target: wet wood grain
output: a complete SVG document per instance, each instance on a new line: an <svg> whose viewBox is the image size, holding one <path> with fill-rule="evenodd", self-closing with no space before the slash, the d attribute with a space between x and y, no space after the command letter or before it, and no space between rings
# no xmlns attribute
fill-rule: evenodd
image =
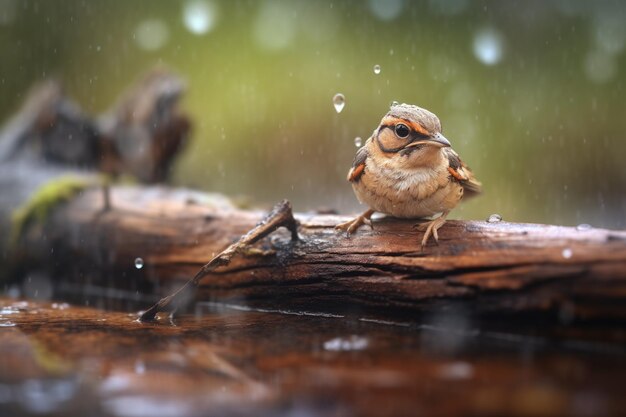
<svg viewBox="0 0 626 417"><path fill-rule="evenodd" d="M551 313L590 319L601 318L626 319L626 232L530 224L490 223L483 221L450 221L441 229L439 246L428 246L422 253L419 248L420 233L413 229L413 222L390 219L375 221L373 230L363 228L350 238L332 228L346 217L333 215L297 214L301 239L292 243L289 232L278 231L202 280L198 298L270 306L281 306L317 311L356 309L426 311L453 303L483 314ZM129 288L164 295L195 275L205 263L252 228L266 213L235 209L222 197L166 188L114 188L111 195L112 209L104 212L101 190L88 190L69 204L59 208L43 228L32 228L21 243L31 262L64 270L71 269L78 282L98 270L103 276L90 279L89 283L118 288ZM139 256L145 267L136 270L133 263Z"/></svg>

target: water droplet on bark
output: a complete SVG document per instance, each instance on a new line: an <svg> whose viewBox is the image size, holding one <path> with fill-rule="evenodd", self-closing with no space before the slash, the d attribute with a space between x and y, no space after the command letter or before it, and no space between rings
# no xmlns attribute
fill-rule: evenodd
<svg viewBox="0 0 626 417"><path fill-rule="evenodd" d="M498 214L492 214L485 220L489 223L494 223L501 222L502 220L502 216Z"/></svg>
<svg viewBox="0 0 626 417"><path fill-rule="evenodd" d="M135 259L134 264L135 268L138 269L138 270L143 268L144 264L143 258L139 257Z"/></svg>

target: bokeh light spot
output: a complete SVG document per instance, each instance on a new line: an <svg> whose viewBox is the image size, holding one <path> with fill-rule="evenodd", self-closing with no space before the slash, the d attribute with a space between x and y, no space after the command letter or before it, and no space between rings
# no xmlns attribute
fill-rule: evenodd
<svg viewBox="0 0 626 417"><path fill-rule="evenodd" d="M138 47L144 50L151 51L158 50L166 44L169 38L169 29L163 21L156 19L148 19L139 23L134 32L134 40Z"/></svg>
<svg viewBox="0 0 626 417"><path fill-rule="evenodd" d="M186 3L183 8L183 21L186 28L191 32L195 34L200 35L207 33L213 29L216 23L218 13L217 6L212 2L194 0Z"/></svg>
<svg viewBox="0 0 626 417"><path fill-rule="evenodd" d="M504 44L502 36L498 31L492 28L488 28L480 31L474 36L473 48L474 54L479 61L486 65L495 65L501 61L503 54Z"/></svg>

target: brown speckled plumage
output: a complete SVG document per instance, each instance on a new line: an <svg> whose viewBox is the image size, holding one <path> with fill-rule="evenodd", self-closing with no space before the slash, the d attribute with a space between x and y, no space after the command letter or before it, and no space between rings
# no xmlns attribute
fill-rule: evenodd
<svg viewBox="0 0 626 417"><path fill-rule="evenodd" d="M437 240L437 230L445 221L445 217L463 198L481 192L481 185L475 178L472 172L461 160L456 152L450 148L450 144L441 133L441 125L438 117L426 109L406 104L393 105L372 135L358 151L348 175L348 179L352 184L355 194L360 201L370 207L368 211L353 221L338 225L339 228L351 233L368 220L373 212L379 212L402 218L425 218L441 213L441 216L427 224L427 229L422 244L426 243L430 234Z"/></svg>

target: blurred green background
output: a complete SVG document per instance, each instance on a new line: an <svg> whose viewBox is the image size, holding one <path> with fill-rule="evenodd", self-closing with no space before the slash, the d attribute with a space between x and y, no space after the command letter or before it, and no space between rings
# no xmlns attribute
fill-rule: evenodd
<svg viewBox="0 0 626 417"><path fill-rule="evenodd" d="M120 92L157 64L171 68L187 80L189 90L182 104L194 120L193 141L175 168L174 183L248 198L264 206L289 197L300 212L328 206L346 212L362 210L344 178L356 150L355 137L368 138L393 100L424 106L439 115L446 136L484 184L485 194L455 210L451 218L484 218L496 212L507 220L575 225L581 223L614 228L626 228L626 98L625 91L626 1L471 1L467 0L295 1L111 1L50 1L0 0L0 120L6 120L18 107L32 83L52 76L62 79L69 93L89 112L102 112L113 105ZM346 106L339 115L332 106L332 96L340 91L346 98ZM373 72L374 65L382 66L379 75Z"/></svg>

